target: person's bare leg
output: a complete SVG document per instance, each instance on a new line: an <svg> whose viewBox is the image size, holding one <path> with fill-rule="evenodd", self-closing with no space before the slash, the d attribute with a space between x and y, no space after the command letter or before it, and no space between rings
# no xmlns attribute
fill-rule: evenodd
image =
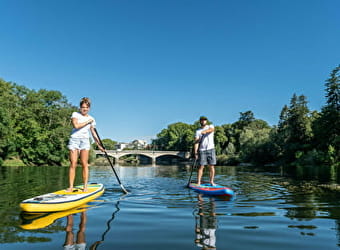
<svg viewBox="0 0 340 250"><path fill-rule="evenodd" d="M73 215L68 215L67 218L67 224L65 232L66 230L66 236L64 244L64 246L73 246L74 244L74 235L72 229L73 231Z"/></svg>
<svg viewBox="0 0 340 250"><path fill-rule="evenodd" d="M198 168L197 179L197 184L200 185L201 185L201 181L203 174L204 169L204 165L203 165Z"/></svg>
<svg viewBox="0 0 340 250"><path fill-rule="evenodd" d="M80 155L80 160L82 167L82 175L83 179L84 187L83 191L86 192L88 191L87 186L88 188L88 181L89 175L88 168L88 164L89 150L81 150Z"/></svg>
<svg viewBox="0 0 340 250"><path fill-rule="evenodd" d="M86 243L85 240L85 234L87 218L86 213L85 211L81 213L80 218L81 216L81 221L79 225L79 230L77 234L77 238L76 243L78 244L82 244Z"/></svg>
<svg viewBox="0 0 340 250"><path fill-rule="evenodd" d="M217 185L214 183L215 171L214 165L209 165L210 175L210 181L211 185Z"/></svg>
<svg viewBox="0 0 340 250"><path fill-rule="evenodd" d="M68 192L72 192L73 190L74 182L75 178L75 174L77 165L78 155L78 150L70 150L69 157L70 161L69 174L69 188L67 190Z"/></svg>

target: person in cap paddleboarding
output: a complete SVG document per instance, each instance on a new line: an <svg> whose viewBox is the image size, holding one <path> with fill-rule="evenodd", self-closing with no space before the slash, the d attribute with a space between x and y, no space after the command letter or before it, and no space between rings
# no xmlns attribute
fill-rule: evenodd
<svg viewBox="0 0 340 250"><path fill-rule="evenodd" d="M69 187L67 190L68 192L72 192L75 178L76 170L79 156L82 167L82 176L84 185L82 190L85 192L87 191L87 187L89 175L88 168L88 162L90 146L90 131L96 143L101 151L104 151L100 144L96 134L94 128L96 124L95 119L91 116L89 114L91 103L90 98L85 97L80 100L80 112L73 112L71 118L71 122L73 127L69 141L68 145L69 153L70 166L69 171Z"/></svg>
<svg viewBox="0 0 340 250"><path fill-rule="evenodd" d="M216 157L214 141L214 131L215 129L213 124L208 124L208 120L206 116L201 116L199 121L201 126L198 130L197 129L195 135L194 148L195 158L199 160L200 165L198 169L197 180L197 184L201 186L201 181L205 165L209 166L210 180L211 185L216 185L214 182L215 173Z"/></svg>

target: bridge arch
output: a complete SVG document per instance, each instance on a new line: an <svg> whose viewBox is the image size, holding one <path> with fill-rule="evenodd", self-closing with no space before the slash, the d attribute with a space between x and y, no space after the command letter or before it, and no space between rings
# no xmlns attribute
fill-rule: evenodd
<svg viewBox="0 0 340 250"><path fill-rule="evenodd" d="M127 155L142 155L151 159L153 164L155 164L157 159L158 158L164 156L173 156L178 157L184 159L189 159L190 157L190 152L180 151L157 151L137 150L125 150L121 151L111 150L107 150L107 153L109 156L114 158L116 163L117 163L120 157ZM104 155L102 154L104 153L99 150L95 150L96 155Z"/></svg>

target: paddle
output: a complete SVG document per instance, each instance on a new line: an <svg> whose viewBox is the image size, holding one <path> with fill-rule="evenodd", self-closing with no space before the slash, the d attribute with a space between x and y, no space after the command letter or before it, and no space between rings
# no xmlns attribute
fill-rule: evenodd
<svg viewBox="0 0 340 250"><path fill-rule="evenodd" d="M187 185L187 187L189 187L191 180L194 167L195 168L198 157L197 158L195 154L195 158L194 162L191 167L191 171L189 179ZM197 151L199 151L201 143L202 143L203 138L204 134L199 140L198 144Z"/></svg>
<svg viewBox="0 0 340 250"><path fill-rule="evenodd" d="M123 191L124 192L127 194L128 192L124 187L121 182L114 168L113 164L110 159L102 142L96 129L95 127L94 130L95 132L101 147L104 149L104 152L107 159L110 164L111 167L121 188Z"/></svg>
<svg viewBox="0 0 340 250"><path fill-rule="evenodd" d="M195 168L197 160L196 156L194 162L191 167L191 171L189 179L187 185L188 188L191 182L191 180L194 167Z"/></svg>

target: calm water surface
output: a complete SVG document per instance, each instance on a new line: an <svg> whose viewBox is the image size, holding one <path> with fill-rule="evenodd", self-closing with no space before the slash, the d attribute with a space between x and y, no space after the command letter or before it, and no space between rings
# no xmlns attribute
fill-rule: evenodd
<svg viewBox="0 0 340 250"><path fill-rule="evenodd" d="M255 171L251 168L231 167L216 167L216 182L231 187L237 194L234 200L224 200L199 195L185 187L190 173L190 166L142 166L138 167L116 167L124 187L131 192L126 195L121 192L110 167L90 167L91 182L103 183L106 188L105 194L90 204L88 208L73 211L68 215L64 213L43 214L31 216L21 214L18 205L21 200L37 195L67 187L67 168L55 167L0 168L0 185L2 192L0 200L0 233L0 249L64 249L65 242L76 242L86 244L84 249L128 249L141 250L160 249L164 250L197 249L338 249L340 240L340 197L339 193L326 190L318 187L313 180L298 181L284 176L278 171Z"/></svg>

